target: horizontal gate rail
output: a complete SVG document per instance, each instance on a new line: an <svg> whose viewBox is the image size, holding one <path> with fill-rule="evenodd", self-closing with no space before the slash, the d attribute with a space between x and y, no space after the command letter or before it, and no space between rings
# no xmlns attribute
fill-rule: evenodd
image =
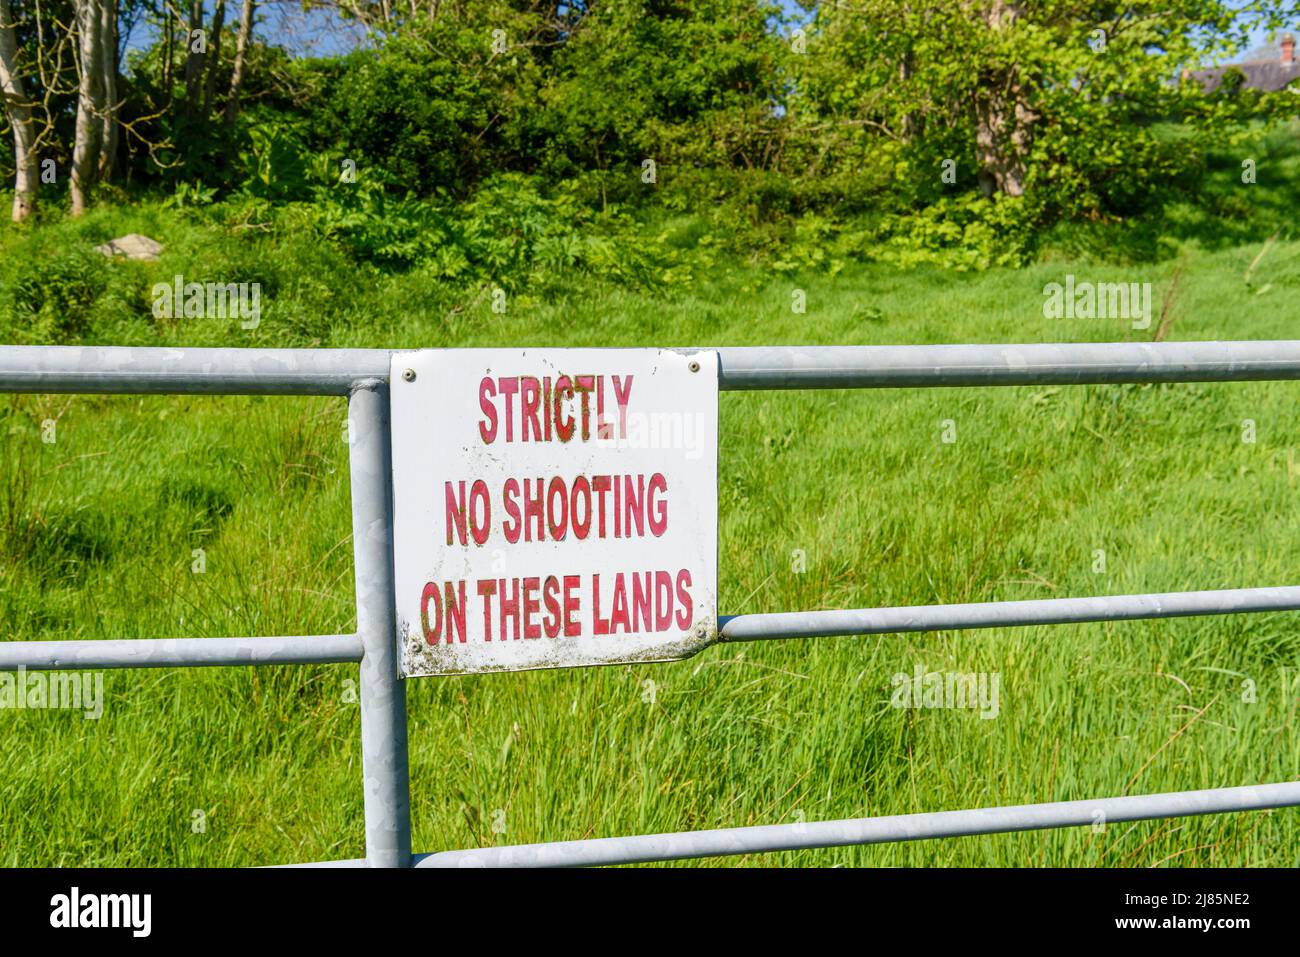
<svg viewBox="0 0 1300 957"><path fill-rule="evenodd" d="M719 640L729 642L957 630L1300 610L1300 586L1110 596L721 616ZM330 663L361 662L362 643L356 634L254 638L210 638L0 642L0 670L27 670Z"/></svg>
<svg viewBox="0 0 1300 957"><path fill-rule="evenodd" d="M410 852L405 687L397 676L392 597L391 504L387 384L390 349L270 349L0 346L0 392L112 394L298 395L347 396L353 438L349 445L358 631L354 635L0 642L0 670L340 663L360 663L366 859L314 866L547 866L619 864L1064 827L1093 823L1099 814L1113 822L1300 805L1300 782L958 811L449 851L413 857ZM816 347L738 347L718 348L720 389L739 390L1300 380L1300 340L1277 341ZM721 641L912 632L1300 610L1300 586L745 615L720 618Z"/></svg>
<svg viewBox="0 0 1300 957"><path fill-rule="evenodd" d="M0 671L13 670L89 669L339 663L361 662L362 644L358 635L342 635L241 638L130 639L53 641L0 641Z"/></svg>
<svg viewBox="0 0 1300 957"><path fill-rule="evenodd" d="M958 604L740 615L720 618L720 640L731 641L921 632L1108 621L1300 610L1300 586L1257 588Z"/></svg>
<svg viewBox="0 0 1300 957"><path fill-rule="evenodd" d="M740 391L798 389L1286 380L1300 379L1300 340L1273 341L892 346L769 347L719 347L719 389ZM180 394L347 395L356 381L388 378L390 349L285 349L11 346L0 348L0 392Z"/></svg>
<svg viewBox="0 0 1300 957"><path fill-rule="evenodd" d="M1273 784L916 814L657 834L469 849L414 855L414 866L422 868L555 867L594 866L660 862L703 857L765 853L994 834L1110 823L1300 806L1300 781ZM364 858L296 865L302 867L364 867Z"/></svg>
<svg viewBox="0 0 1300 957"><path fill-rule="evenodd" d="M1273 808L1300 805L1300 781L1273 784L1085 800L867 818L685 832L459 850L416 856L416 867L570 867L659 862L702 857L785 851L979 835L1183 816Z"/></svg>
<svg viewBox="0 0 1300 957"><path fill-rule="evenodd" d="M1300 340L1242 342L1195 342L805 347L745 347L717 349L720 359L720 388L736 390L915 387L1273 380L1300 379Z"/></svg>
<svg viewBox="0 0 1300 957"><path fill-rule="evenodd" d="M34 346L30 347L0 347L0 392L176 394L348 395L354 383L365 379L388 380L388 350L195 348Z"/></svg>

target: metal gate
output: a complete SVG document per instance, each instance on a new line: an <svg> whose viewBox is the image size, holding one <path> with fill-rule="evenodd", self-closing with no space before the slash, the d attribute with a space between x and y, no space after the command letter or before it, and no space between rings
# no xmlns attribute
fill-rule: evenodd
<svg viewBox="0 0 1300 957"><path fill-rule="evenodd" d="M314 636L0 642L0 670L87 669L359 662L366 858L320 866L546 866L619 864L1089 825L1100 815L1115 822L1300 805L1300 781L1080 801L448 851L411 854L405 686L398 678L394 616L388 350L293 350L0 346L0 392L347 396L350 428L350 465L357 633ZM1300 341L1245 342L717 348L721 390L812 389L1277 380L1300 380ZM720 618L720 641L965 629L1289 610L1300 610L1300 586L1099 597L747 615Z"/></svg>

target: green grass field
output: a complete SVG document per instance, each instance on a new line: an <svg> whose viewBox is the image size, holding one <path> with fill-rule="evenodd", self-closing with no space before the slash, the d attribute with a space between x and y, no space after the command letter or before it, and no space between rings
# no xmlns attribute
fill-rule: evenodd
<svg viewBox="0 0 1300 957"><path fill-rule="evenodd" d="M676 664L412 681L408 687L414 844L416 851L1123 795L1291 780L1300 775L1300 645L1294 613L729 645ZM723 394L720 460L720 614L1294 584L1300 577L1300 385L1243 384ZM1300 242L1255 240L1214 247L1187 239L1174 256L1108 265L1101 253L1057 252L1031 268L968 275L851 264L840 272L776 275L762 266L718 259L689 284L639 291L573 275L494 314L483 296L455 299L418 273L375 275L291 231L226 230L145 204L22 233L0 229L0 276L51 251L138 230L168 245L160 264L113 264L109 288L78 328L50 327L78 310L44 310L38 327L7 326L6 342L387 347L700 345L1107 341L1152 338L1121 320L1044 320L1043 284L1064 279L1152 282L1166 338L1180 340L1295 338ZM0 616L8 640L332 633L354 628L344 406L340 399L0 396ZM0 865L254 865L363 856L362 797L355 666L105 672L105 713L0 710ZM1298 865L1300 812L1284 811L729 859L751 865ZM257 331L209 320L155 324L138 293L158 278L236 272L265 282L272 300ZM1000 714L891 708L892 675L926 669L999 674ZM793 290L806 291L807 313L792 312ZM57 420L55 443L41 441L46 419ZM190 570L201 547L207 571Z"/></svg>

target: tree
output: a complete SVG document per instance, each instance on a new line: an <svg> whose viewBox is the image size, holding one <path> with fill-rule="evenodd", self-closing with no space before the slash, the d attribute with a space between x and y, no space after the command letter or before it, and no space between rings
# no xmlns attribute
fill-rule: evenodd
<svg viewBox="0 0 1300 957"><path fill-rule="evenodd" d="M1026 164L1030 151L1034 126L1040 115L1030 104L1026 83L1019 66L1011 56L985 63L974 99L975 151L981 188L986 195L996 192L1011 196L1021 196L1025 188ZM990 46L1002 47L1024 13L1023 4L993 0L983 11L984 26L989 33Z"/></svg>
<svg viewBox="0 0 1300 957"><path fill-rule="evenodd" d="M100 168L100 154L103 144L103 118L105 114L104 81L105 76L104 63L105 52L103 4L114 0L76 0L76 25L79 41L79 55L78 66L79 80L70 191L71 197L71 213L74 217L82 215L88 206L90 189Z"/></svg>
<svg viewBox="0 0 1300 957"><path fill-rule="evenodd" d="M239 107L239 100L248 51L251 40L256 6L255 0L243 0L241 7L240 23L236 43L236 48L231 79L224 111L224 121L227 127L233 126Z"/></svg>
<svg viewBox="0 0 1300 957"><path fill-rule="evenodd" d="M4 113L13 132L15 165L14 200L12 214L13 221L20 222L28 218L36 209L38 184L34 126L30 102L27 98L19 61L16 37L16 24L11 11L9 0L0 0L0 95L3 99Z"/></svg>
<svg viewBox="0 0 1300 957"><path fill-rule="evenodd" d="M115 165L118 142L117 108L117 91L118 59L117 27L118 13L116 0L100 0L100 35L103 99L100 118L100 145L96 176L97 180L106 181L111 177Z"/></svg>
<svg viewBox="0 0 1300 957"><path fill-rule="evenodd" d="M535 122L523 111L524 122L539 128L533 135L549 148L552 175L567 175L567 165L610 172L610 183L630 185L633 195L644 192L639 175L648 159L671 177L698 169L769 169L780 147L774 128L780 125L773 107L782 95L777 67L783 47L767 25L775 9L754 0L623 0L615 3L593 4L580 21L566 28L544 91L543 106Z"/></svg>
<svg viewBox="0 0 1300 957"><path fill-rule="evenodd" d="M1182 69L1238 49L1254 25L1267 19L1269 2L1241 3L1231 0L942 0L863 0L854 3L818 4L809 24L808 56L795 57L792 112L811 128L823 130L834 162L905 171L910 175L894 186L895 193L924 206L943 190L937 172L943 163L960 170L957 185L978 186L986 196L1026 197L1043 212L1092 215L1121 211L1135 197L1152 196L1197 154L1188 142L1175 146L1155 133L1156 124L1165 119L1183 120L1185 132L1203 145L1225 134L1227 116L1206 108L1198 85L1175 82Z"/></svg>
<svg viewBox="0 0 1300 957"><path fill-rule="evenodd" d="M184 75L186 116L197 116L207 41L203 28L204 13L202 0L191 0L188 27L185 44L186 54Z"/></svg>
<svg viewBox="0 0 1300 957"><path fill-rule="evenodd" d="M220 64L220 49L225 17L225 0L216 0L211 30L209 48L206 55L207 63L203 95L202 116L206 118L211 114L216 87L217 74Z"/></svg>

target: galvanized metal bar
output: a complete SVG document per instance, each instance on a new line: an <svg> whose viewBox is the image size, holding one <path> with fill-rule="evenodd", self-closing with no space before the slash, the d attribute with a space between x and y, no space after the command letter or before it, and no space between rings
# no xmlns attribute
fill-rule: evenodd
<svg viewBox="0 0 1300 957"><path fill-rule="evenodd" d="M268 665L358 662L362 659L362 641L357 635L322 635L318 636L251 637L0 642L0 672L24 668L28 670Z"/></svg>
<svg viewBox="0 0 1300 957"><path fill-rule="evenodd" d="M347 395L352 383L365 378L388 378L388 350L110 347L41 346L0 346L0 392L66 393Z"/></svg>
<svg viewBox="0 0 1300 957"><path fill-rule="evenodd" d="M732 641L936 631L1121 620L1300 610L1300 586L1287 586L1146 594L957 604L759 614L720 618L719 641Z"/></svg>
<svg viewBox="0 0 1300 957"><path fill-rule="evenodd" d="M358 632L365 648L360 668L361 727L367 862L374 867L405 867L410 865L410 819L405 685L398 679L392 545L391 453L388 386L380 379L371 379L356 383L349 397L349 434L354 554Z"/></svg>
<svg viewBox="0 0 1300 957"><path fill-rule="evenodd" d="M353 859L342 859L330 861L303 862L275 865L263 865L269 869L290 869L303 868L312 869L335 868L364 868L369 866L366 858L357 858Z"/></svg>
<svg viewBox="0 0 1300 957"><path fill-rule="evenodd" d="M549 867L594 866L658 862L681 859L942 838L1088 825L1100 820L1110 823L1295 806L1300 805L1300 782L1282 783L1146 795L806 823L747 827L449 851L417 856L416 867Z"/></svg>
<svg viewBox="0 0 1300 957"><path fill-rule="evenodd" d="M915 387L1144 382L1279 380L1300 379L1300 340L1277 341L765 347L725 347L717 349L720 360L719 387L724 390ZM4 346L0 348L0 392L151 393L345 395L353 382L365 378L387 380L389 349L257 349L122 347Z"/></svg>
<svg viewBox="0 0 1300 957"><path fill-rule="evenodd" d="M1097 383L1280 380L1300 378L1300 340L1275 341L865 346L833 347L730 347L718 349L720 360L719 385L721 389L742 390L836 388L927 387Z"/></svg>

